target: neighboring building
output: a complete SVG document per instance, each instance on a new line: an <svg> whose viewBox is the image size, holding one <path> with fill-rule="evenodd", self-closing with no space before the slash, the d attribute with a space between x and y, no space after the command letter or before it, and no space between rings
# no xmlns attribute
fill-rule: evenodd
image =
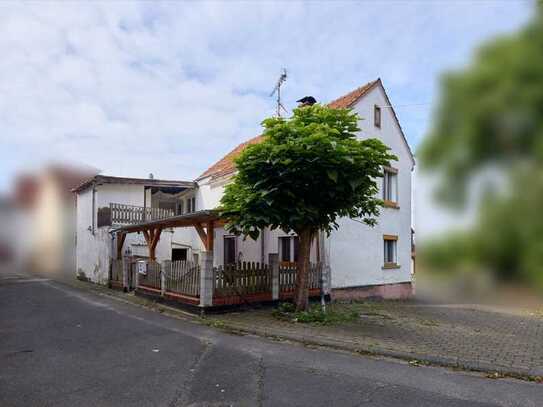
<svg viewBox="0 0 543 407"><path fill-rule="evenodd" d="M0 225L3 225L0 228L0 270L4 266L9 267L14 265L16 252L16 246L14 240L14 236L16 236L17 230L16 220L17 214L16 208L11 198L7 196L0 195Z"/></svg>
<svg viewBox="0 0 543 407"><path fill-rule="evenodd" d="M402 130L380 79L363 86L328 104L336 108L351 108L364 119L360 123L360 138L378 138L386 144L399 159L389 168L384 169L384 178L380 180L381 194L385 202L376 227L372 228L355 220L344 218L339 220L340 227L328 237L321 233L312 246L311 259L330 265L332 296L337 299L370 296L393 298L405 297L411 294L412 266L411 177L415 162ZM224 191L224 187L235 173L234 159L249 145L263 141L260 136L241 144L207 170L193 182L169 181L141 180L97 176L76 189L78 206L78 225L77 270L94 281L104 283L108 280L108 259L115 256L114 243L109 232L117 225L142 222L141 213L147 213L148 207L168 209L177 214L217 208ZM234 236L225 232L223 227L214 228L213 261L216 266L239 261L266 262L270 253L278 253L280 262L296 261L298 241L295 234L277 230L264 230L257 241ZM156 261L179 258L191 258L205 248L193 228L179 228L170 233L162 233L156 251ZM128 235L124 248L132 255L148 256L146 241L139 235ZM117 204L135 205L135 220L123 219ZM96 222L99 212L108 219L101 228ZM169 214L148 214L156 219Z"/></svg>
<svg viewBox="0 0 543 407"><path fill-rule="evenodd" d="M15 181L13 196L13 224L14 232L11 239L14 249L14 254L19 266L30 270L58 276L62 274L72 276L75 265L75 241L76 237L75 224L76 215L75 198L71 190L96 171L92 170L58 165L51 165L36 173L19 175Z"/></svg>

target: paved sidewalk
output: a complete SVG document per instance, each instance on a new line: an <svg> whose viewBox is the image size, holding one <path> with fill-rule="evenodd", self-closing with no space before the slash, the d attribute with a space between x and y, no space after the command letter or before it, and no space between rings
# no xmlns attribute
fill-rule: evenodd
<svg viewBox="0 0 543 407"><path fill-rule="evenodd" d="M330 326L322 326L281 321L273 317L271 308L208 316L205 320L195 315L139 297L84 282L74 281L69 285L150 308L196 322L204 322L216 327L259 335L301 342L312 345L331 347L351 351L400 358L423 364L428 363L492 373L496 372L521 377L529 376L543 381L543 312L531 314L520 310L498 309L477 305L418 304L414 302L371 302L349 305L345 307L354 307L360 312L360 319L356 322Z"/></svg>
<svg viewBox="0 0 543 407"><path fill-rule="evenodd" d="M360 319L355 322L332 326L322 326L281 321L274 318L269 309L232 313L214 316L217 325L257 334L278 337L305 342L309 344L331 346L354 351L371 353L417 361L434 363L466 369L509 374L519 376L543 376L543 317L539 315L523 315L471 306L418 304L410 302L371 302L363 304L348 305L360 311Z"/></svg>

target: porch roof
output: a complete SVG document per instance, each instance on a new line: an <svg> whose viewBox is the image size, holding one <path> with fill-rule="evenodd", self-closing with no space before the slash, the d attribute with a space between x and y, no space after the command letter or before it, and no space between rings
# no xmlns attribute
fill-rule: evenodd
<svg viewBox="0 0 543 407"><path fill-rule="evenodd" d="M221 219L217 210L203 210L162 219L135 224L122 226L112 229L110 233L127 233L140 232L152 229L161 229L177 227L186 227L204 225L212 223L215 225L222 225L226 222L222 219Z"/></svg>
<svg viewBox="0 0 543 407"><path fill-rule="evenodd" d="M72 189L72 192L78 193L88 188L94 184L98 185L107 184L119 184L142 185L146 187L178 189L190 189L196 187L196 183L192 181L174 180L170 180L152 179L121 177L101 175L97 175L86 180L78 186Z"/></svg>

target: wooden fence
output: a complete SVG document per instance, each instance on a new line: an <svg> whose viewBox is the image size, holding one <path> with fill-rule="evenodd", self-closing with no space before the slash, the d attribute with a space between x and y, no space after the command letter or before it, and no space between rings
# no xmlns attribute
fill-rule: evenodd
<svg viewBox="0 0 543 407"><path fill-rule="evenodd" d="M241 262L233 265L215 267L208 272L212 274L212 305L217 306L263 302L275 300L287 300L292 298L295 289L297 269L296 263L280 264L275 263L277 268L273 270L269 265L253 262ZM145 274L138 273L138 262L134 259L111 260L111 286L119 286L129 290L133 288L149 294L194 305L200 305L201 277L202 271L199 264L191 261L181 261L161 263L148 261ZM309 296L319 296L323 269L322 264L311 264L308 279Z"/></svg>
<svg viewBox="0 0 543 407"><path fill-rule="evenodd" d="M296 281L297 267L296 263L287 263L289 264L279 265L279 284L280 292L290 292L295 290ZM322 273L322 265L319 263L311 263L309 273L308 280L308 287L310 290L319 289L321 281Z"/></svg>
<svg viewBox="0 0 543 407"><path fill-rule="evenodd" d="M111 262L111 282L117 285L119 284L123 284L124 273L123 272L123 260L121 259L112 259Z"/></svg>
<svg viewBox="0 0 543 407"><path fill-rule="evenodd" d="M221 297L257 294L262 293L271 293L271 285L272 281L271 274L271 270L268 265L254 262L239 262L241 263L225 266L221 266L214 268L214 297Z"/></svg>
<svg viewBox="0 0 543 407"><path fill-rule="evenodd" d="M146 274L138 274L138 286L142 286L159 290L161 289L161 267L160 263L148 261L147 266L147 270Z"/></svg>
<svg viewBox="0 0 543 407"><path fill-rule="evenodd" d="M171 267L166 268L165 282L166 284L166 292L170 292L198 297L200 296L200 266L192 261L176 261L171 263Z"/></svg>
<svg viewBox="0 0 543 407"><path fill-rule="evenodd" d="M151 207L145 207L129 205L114 203L110 203L109 213L111 224L138 224L147 221L151 221L163 219L174 216L175 212L170 209L166 209Z"/></svg>

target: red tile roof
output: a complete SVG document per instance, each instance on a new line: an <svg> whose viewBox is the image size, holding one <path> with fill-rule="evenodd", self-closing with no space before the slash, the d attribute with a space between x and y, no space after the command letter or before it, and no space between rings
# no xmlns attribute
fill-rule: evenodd
<svg viewBox="0 0 543 407"><path fill-rule="evenodd" d="M336 109L347 108L351 107L363 96L375 85L381 80L379 79L369 82L362 86L352 91L329 103L328 102L328 107Z"/></svg>
<svg viewBox="0 0 543 407"><path fill-rule="evenodd" d="M264 138L261 134L239 145L231 151L225 156L220 160L214 164L198 177L198 179L204 178L209 176L218 177L231 173L235 170L234 159L238 157L241 153L248 145L260 143Z"/></svg>
<svg viewBox="0 0 543 407"><path fill-rule="evenodd" d="M258 143L263 140L263 136L260 135L245 142L239 145L220 160L214 164L196 179L201 179L209 176L216 177L229 174L235 171L234 159L249 145ZM377 80L371 81L339 98L334 100L328 104L329 107L338 109L351 107L363 96L377 84L381 82L379 78Z"/></svg>

